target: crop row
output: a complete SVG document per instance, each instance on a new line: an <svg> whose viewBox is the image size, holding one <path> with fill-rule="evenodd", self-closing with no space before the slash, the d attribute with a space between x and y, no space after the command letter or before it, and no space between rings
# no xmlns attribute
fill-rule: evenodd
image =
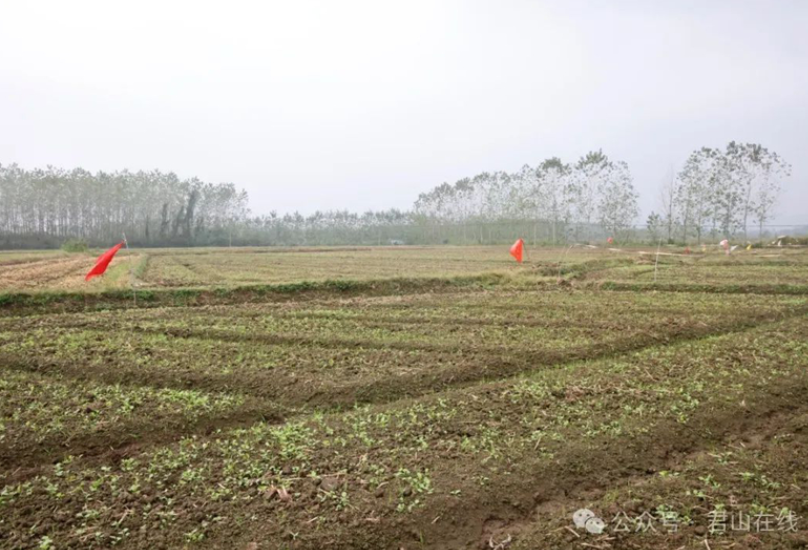
<svg viewBox="0 0 808 550"><path fill-rule="evenodd" d="M617 281L626 280L633 280L641 282L678 283L692 283L717 285L764 284L774 285L779 284L808 284L805 266L753 265L735 265L731 264L716 266L699 264L695 265L662 265L657 267L646 265L636 265L614 268L597 274L598 278Z"/></svg>
<svg viewBox="0 0 808 550"><path fill-rule="evenodd" d="M545 291L535 292L496 290L497 291L431 294L274 303L251 303L229 306L178 309L174 308L82 313L61 316L45 315L0 319L0 330L52 327L76 328L104 326L110 329L129 330L147 326L151 328L259 328L273 333L288 330L325 335L333 329L335 323L357 323L358 329L384 325L429 323L431 332L442 329L453 332L456 324L500 327L503 333L535 327L597 329L612 326L618 329L631 325L652 326L686 321L697 323L706 322L720 315L742 316L756 312L777 312L805 303L805 298L782 296L718 296L710 294L635 294L582 291ZM525 345L525 339L515 339L519 346Z"/></svg>
<svg viewBox="0 0 808 550"><path fill-rule="evenodd" d="M384 299L307 305L198 308L36 316L0 320L0 359L18 369L67 375L75 378L172 388L193 387L238 392L278 400L288 406L382 401L482 379L501 377L579 359L623 352L666 341L708 335L793 314L805 306L802 298L688 296L582 292L530 293L489 292L454 295L452 303L445 297L414 296L407 299Z"/></svg>
<svg viewBox="0 0 808 550"><path fill-rule="evenodd" d="M205 419L214 420L229 416L244 408L245 398L239 395L222 393L210 394L191 389L152 388L102 384L1 368L0 373L0 466L31 466L48 456L58 458L69 452L76 454L86 450L108 448L115 443L137 440L139 435L161 433L165 434Z"/></svg>

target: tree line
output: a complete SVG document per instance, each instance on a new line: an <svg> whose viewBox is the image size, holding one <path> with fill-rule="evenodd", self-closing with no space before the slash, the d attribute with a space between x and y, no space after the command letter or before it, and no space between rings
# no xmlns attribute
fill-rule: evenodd
<svg viewBox="0 0 808 550"><path fill-rule="evenodd" d="M195 178L182 180L173 173L120 171L92 173L81 168L66 170L49 166L44 169L26 170L16 165L0 165L0 244L7 248L22 247L53 247L68 239L83 239L93 244L102 244L121 239L123 233L131 242L158 245L183 245L206 244L214 240L223 241L236 225L244 221L248 214L248 194L229 183L213 184L203 182Z"/></svg>
<svg viewBox="0 0 808 550"><path fill-rule="evenodd" d="M700 243L707 235L713 238L718 235L725 237L742 236L746 241L750 235L750 228L755 227L757 237L763 234L764 226L772 221L776 204L781 191L781 181L790 174L790 165L776 153L758 144L732 142L723 149L704 147L692 152L679 173L672 176L662 188L660 198L661 212L651 212L646 223L651 240L686 242L694 239Z"/></svg>
<svg viewBox="0 0 808 550"><path fill-rule="evenodd" d="M483 228L487 222L513 221L518 226L527 220L542 221L534 225L534 230L543 230L543 241L555 243L570 240L587 240L595 237L597 232L605 231L617 237L625 237L638 213L638 197L628 165L622 161L612 161L601 150L588 153L573 164L567 164L557 157L548 158L536 167L525 165L517 173L485 172L472 177L459 180L453 185L445 183L419 196L414 207L414 215L421 223L452 222L464 227L475 224Z"/></svg>
<svg viewBox="0 0 808 550"><path fill-rule="evenodd" d="M52 167L30 170L14 165L0 165L0 248L56 247L68 239L81 239L93 246L102 246L126 236L134 246L259 245L414 244L503 242L520 235L536 243L586 242L613 237L624 242L631 240L684 242L716 237L747 236L754 225L759 235L772 218L782 179L788 176L791 168L780 156L760 145L730 142L725 149L700 148L692 153L681 168L661 189L660 209L650 214L643 229L637 231L638 197L627 162L611 159L600 150L590 152L570 164L552 156L534 167L526 165L516 172L488 172L442 184L419 196L410 210L369 211L362 214L345 211L257 215L250 214L247 193L231 183L213 184L158 171L89 172L80 168L69 170Z"/></svg>

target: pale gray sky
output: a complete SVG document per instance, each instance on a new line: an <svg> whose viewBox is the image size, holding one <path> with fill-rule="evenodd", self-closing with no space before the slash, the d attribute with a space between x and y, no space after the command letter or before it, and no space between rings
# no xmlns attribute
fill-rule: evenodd
<svg viewBox="0 0 808 550"><path fill-rule="evenodd" d="M700 145L723 146L730 140L760 142L784 156L794 167L778 212L783 223L808 222L808 1L463 1L300 1L251 2L149 1L4 1L0 5L0 164L16 162L28 168L49 164L98 170L157 168L214 182L231 181L249 191L254 212L332 209L408 208L422 190L486 170L517 170L524 162L533 165L552 155L571 162L592 148L629 163L642 196L643 215L656 206L659 185L669 171Z"/></svg>

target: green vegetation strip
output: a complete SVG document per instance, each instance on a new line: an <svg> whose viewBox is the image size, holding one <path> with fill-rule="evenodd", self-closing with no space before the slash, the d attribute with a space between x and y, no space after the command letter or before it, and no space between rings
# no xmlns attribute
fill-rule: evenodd
<svg viewBox="0 0 808 550"><path fill-rule="evenodd" d="M0 322L0 359L8 368L114 383L180 389L190 387L212 391L235 391L263 399L272 399L287 407L349 406L355 403L377 403L436 391L452 386L505 377L532 370L559 366L577 359L613 356L645 347L733 331L806 313L803 298L685 296L669 294L658 297L639 295L630 300L619 294L585 292L575 293L515 292L454 295L448 304L438 304L436 311L472 312L476 321L483 310L491 321L480 325L453 324L447 316L441 326L418 322L378 324L371 312L385 311L391 320L408 311L365 305L313 306L321 315L309 316L285 315L258 307L242 316L241 308L193 309L174 308L158 311L31 317L23 321L24 339L15 332L16 318ZM547 327L522 324L525 320L564 321ZM610 320L606 326L587 326L586 318ZM363 313L366 320L351 318L350 313ZM492 303L508 307L486 311Z"/></svg>
<svg viewBox="0 0 808 550"><path fill-rule="evenodd" d="M587 287L616 291L633 292L654 291L700 293L735 294L794 295L808 295L808 284L803 285L787 284L770 284L766 283L756 284L705 284L683 283L642 283L607 281L589 283Z"/></svg>
<svg viewBox="0 0 808 550"><path fill-rule="evenodd" d="M502 274L493 273L484 275L437 278L398 278L362 281L352 280L335 280L268 285L251 285L205 289L184 288L176 289L134 290L117 289L98 292L44 292L34 293L14 292L0 294L0 311L29 313L33 311L56 311L60 312L140 307L210 305L256 301L287 300L292 298L332 296L373 296L417 292L436 292L461 288L484 288L499 284L510 279Z"/></svg>
<svg viewBox="0 0 808 550"><path fill-rule="evenodd" d="M69 454L97 454L135 442L140 444L176 440L183 434L265 418L280 418L282 413L270 404L260 404L255 400L236 393L219 392L209 393L193 389L104 384L52 375L10 370L0 366L0 470L31 469L46 460L60 459Z"/></svg>

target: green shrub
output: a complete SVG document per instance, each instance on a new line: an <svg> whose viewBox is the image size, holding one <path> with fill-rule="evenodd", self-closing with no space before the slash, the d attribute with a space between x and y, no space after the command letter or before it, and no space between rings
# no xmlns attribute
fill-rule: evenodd
<svg viewBox="0 0 808 550"><path fill-rule="evenodd" d="M62 244L61 249L66 252L73 253L86 252L88 249L88 244L82 239L69 239Z"/></svg>

